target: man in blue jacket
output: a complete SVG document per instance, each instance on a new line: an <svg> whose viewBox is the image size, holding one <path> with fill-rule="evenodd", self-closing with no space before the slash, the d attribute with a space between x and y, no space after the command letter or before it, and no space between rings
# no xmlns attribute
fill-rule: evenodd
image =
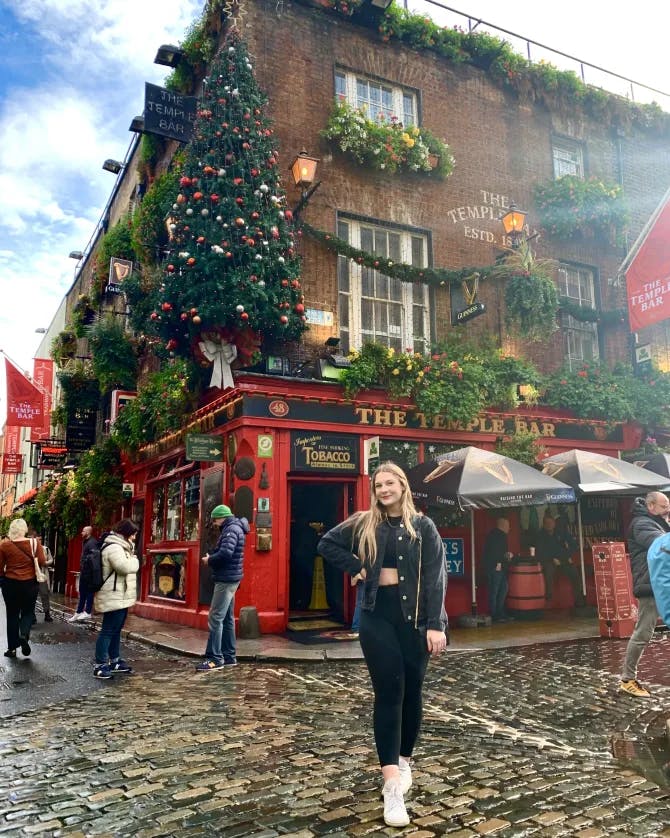
<svg viewBox="0 0 670 838"><path fill-rule="evenodd" d="M244 545L249 526L247 519L235 517L228 506L222 504L215 507L211 513L212 524L220 527L220 533L215 550L201 558L202 562L209 567L215 584L208 617L209 636L204 661L195 668L200 672L207 672L236 664L236 644L234 618L234 606L235 594L243 576Z"/></svg>

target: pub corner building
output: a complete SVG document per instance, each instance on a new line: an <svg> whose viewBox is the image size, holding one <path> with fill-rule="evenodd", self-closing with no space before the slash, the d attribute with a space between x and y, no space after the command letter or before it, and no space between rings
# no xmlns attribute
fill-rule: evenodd
<svg viewBox="0 0 670 838"><path fill-rule="evenodd" d="M349 579L323 563L316 551L320 533L369 503L369 477L365 453L378 438L380 460L392 460L407 468L468 444L490 450L516 430L532 431L550 455L577 448L618 457L641 444L638 426L574 418L555 410L522 406L506 413L486 412L466 425L419 413L414 405L373 389L346 399L340 381L298 377L297 366L340 334L343 352L362 345L370 333L388 346L424 348L446 336L456 313L476 315L473 336L503 338L504 309L497 285L482 282L480 303L466 280L438 285L400 280L397 301L381 269L379 290L366 290L360 262L348 254L382 252L412 268L446 265L449 273L490 265L514 247L500 225L502 211L533 201L533 177L553 179L569 162L580 174L624 182L638 232L662 197L670 172L666 139L636 125L625 139L598 115L566 116L559 100L554 108L528 103L476 63L453 62L413 43L379 36L378 2L336 3L332 0L301 0L277 5L269 0L231 4L243 10L243 29L259 87L266 92L279 150L287 162L302 146L320 155L320 180L306 192L300 179L288 195L312 232L301 241L302 287L310 327L302 352L271 370L266 356L265 373L235 369L233 384L192 415L184 429L145 446L124 471L127 499L122 510L141 525L137 549L142 559L137 615L205 629L212 590L210 575L199 558L214 547L218 533L209 521L212 508L223 502L249 521L243 577L235 608L255 607L263 633L283 633L293 618L320 615L344 626L352 621L355 593ZM609 363L628 356L631 337L619 312L625 295L618 277L624 248L580 228L573 237L542 236L537 253L557 261L556 283L575 313L582 307L609 313L606 325L567 316L555 332L537 344L530 358L544 369L556 369L571 339L576 360L601 357ZM359 164L322 133L343 101L357 109L359 92L388 90L395 105L415 124L446 131L457 162L447 182L427 171L382 172ZM446 541L450 575L446 604L450 618L488 612L486 580L479 566L484 539L495 523L496 510L474 512L474 551L470 517L456 508L426 509ZM580 505L585 542L622 540L627 501L584 497ZM546 511L562 515L576 532L576 506L508 509L510 549L521 559L530 555L531 536ZM126 164L119 175L111 217L126 213L138 167ZM388 313L388 333L367 323L362 297L369 294L371 306L401 311L402 329ZM574 605L568 580L559 576L545 609L569 609ZM66 594L75 595L80 546L76 539L69 544ZM77 276L70 303L90 291L92 258ZM587 549L587 602L595 603L591 554ZM210 28L222 46L226 28L217 13ZM179 140L172 136L159 163L166 168ZM342 243L336 252L324 244L335 237ZM359 17L341 13L343 5L361 13Z"/></svg>
<svg viewBox="0 0 670 838"><path fill-rule="evenodd" d="M384 391L365 391L355 400L344 399L339 384L239 372L233 388L196 413L186 428L142 449L139 462L130 467L125 480L132 484L131 514L143 525L141 587L135 614L205 629L213 584L199 558L214 546L218 533L209 521L212 508L223 501L251 523L245 551L245 573L236 598L236 617L244 605L256 608L262 633L283 633L292 619L317 615L348 626L353 614L355 591L347 577L324 564L315 551L320 533L367 504L370 496L364 441L378 437L380 460L391 459L407 467L451 449L471 445L492 449L500 436L520 429L541 433L548 455L580 446L610 456L636 445L634 426L570 419L555 411L531 412L522 408L510 413L484 413L465 427L438 415L429 419L408 402L390 402ZM471 578L470 517L457 511L431 508L427 511L435 521L447 547L450 577L446 605L451 618L471 613ZM622 537L617 501L598 499L590 511L584 500L584 534L596 540ZM480 510L475 515L477 598L479 613L488 613L485 580L477 566L486 532L495 525L495 511ZM523 554L527 529L542 509L524 507L505 511L511 522L510 550ZM571 608L572 592L559 579L549 608ZM587 566L589 603L595 603L592 576ZM574 506L547 509L573 517Z"/></svg>

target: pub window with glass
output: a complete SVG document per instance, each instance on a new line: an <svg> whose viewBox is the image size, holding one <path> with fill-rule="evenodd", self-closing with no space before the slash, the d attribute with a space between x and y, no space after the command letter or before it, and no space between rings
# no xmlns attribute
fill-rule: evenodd
<svg viewBox="0 0 670 838"><path fill-rule="evenodd" d="M343 353L360 348L364 343L375 342L401 352L407 351L427 353L430 347L428 286L420 283L405 282L383 274L383 264L377 269L358 264L340 254L338 258L338 302L339 334ZM337 235L353 246L379 257L381 262L407 263L419 268L427 266L427 236L418 232L368 223L342 217L337 222Z"/></svg>
<svg viewBox="0 0 670 838"><path fill-rule="evenodd" d="M157 482L152 489L151 536L152 543L198 541L199 534L200 474L196 473L186 476L176 475L172 478L168 478L163 482Z"/></svg>

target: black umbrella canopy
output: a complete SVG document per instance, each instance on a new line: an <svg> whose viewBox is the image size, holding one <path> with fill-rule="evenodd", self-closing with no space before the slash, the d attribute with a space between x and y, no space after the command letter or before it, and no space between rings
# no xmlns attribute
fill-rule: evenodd
<svg viewBox="0 0 670 838"><path fill-rule="evenodd" d="M577 449L573 449L550 457L542 461L543 472L571 486L582 494L605 494L636 495L666 486L669 478L615 457Z"/></svg>
<svg viewBox="0 0 670 838"><path fill-rule="evenodd" d="M522 463L491 451L470 446L443 455L432 461L420 464L406 473L415 501L423 504L467 509L486 508L495 509L531 505L569 503L575 502L574 490L560 481Z"/></svg>
<svg viewBox="0 0 670 838"><path fill-rule="evenodd" d="M647 470L666 477L666 486L668 481L667 478L670 478L670 455L666 453L658 453L650 456L649 458L636 461L635 464Z"/></svg>

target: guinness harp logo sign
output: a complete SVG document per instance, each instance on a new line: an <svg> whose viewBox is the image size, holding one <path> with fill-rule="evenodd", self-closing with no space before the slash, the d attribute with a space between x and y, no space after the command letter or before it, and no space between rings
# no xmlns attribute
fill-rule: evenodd
<svg viewBox="0 0 670 838"><path fill-rule="evenodd" d="M480 274L475 272L461 281L463 294L466 304L466 308L453 313L452 318L452 325L457 325L465 322L485 312L484 304L476 301Z"/></svg>
<svg viewBox="0 0 670 838"><path fill-rule="evenodd" d="M122 282L132 273L133 265L132 261L113 257L110 260L110 266L108 282L105 293L118 294L122 292Z"/></svg>

